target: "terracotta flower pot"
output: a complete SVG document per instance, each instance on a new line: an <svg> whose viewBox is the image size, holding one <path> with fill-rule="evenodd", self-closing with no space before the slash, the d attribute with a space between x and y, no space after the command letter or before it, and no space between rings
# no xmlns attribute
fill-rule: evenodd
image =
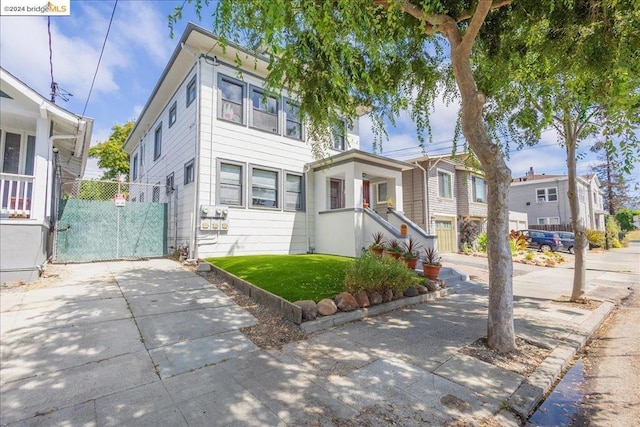
<svg viewBox="0 0 640 427"><path fill-rule="evenodd" d="M404 257L403 259L409 269L415 270L417 265L418 259L419 258L408 258Z"/></svg>
<svg viewBox="0 0 640 427"><path fill-rule="evenodd" d="M384 248L380 247L370 247L370 251L376 256L381 257L383 254Z"/></svg>
<svg viewBox="0 0 640 427"><path fill-rule="evenodd" d="M388 250L387 255L388 256L395 259L399 259L402 255L401 253L397 252L389 252Z"/></svg>
<svg viewBox="0 0 640 427"><path fill-rule="evenodd" d="M423 268L424 276L432 280L437 280L440 270L443 266L427 264L423 263Z"/></svg>

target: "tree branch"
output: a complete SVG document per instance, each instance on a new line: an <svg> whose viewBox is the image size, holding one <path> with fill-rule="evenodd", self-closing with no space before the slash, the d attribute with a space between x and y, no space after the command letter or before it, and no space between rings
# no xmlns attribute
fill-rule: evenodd
<svg viewBox="0 0 640 427"><path fill-rule="evenodd" d="M466 32L458 48L470 55L470 53L476 37L488 13L492 9L493 3L491 0L480 0L472 17Z"/></svg>
<svg viewBox="0 0 640 427"><path fill-rule="evenodd" d="M497 9L503 6L510 4L514 0L494 0L490 6L490 10ZM470 12L465 12L456 19L458 23L466 20L472 17L474 15Z"/></svg>

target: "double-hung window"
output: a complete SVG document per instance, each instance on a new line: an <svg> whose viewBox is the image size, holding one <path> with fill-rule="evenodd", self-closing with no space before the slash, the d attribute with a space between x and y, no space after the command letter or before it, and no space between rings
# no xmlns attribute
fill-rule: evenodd
<svg viewBox="0 0 640 427"><path fill-rule="evenodd" d="M439 197L444 198L452 198L452 178L451 174L442 171L438 171L438 185Z"/></svg>
<svg viewBox="0 0 640 427"><path fill-rule="evenodd" d="M330 209L339 209L344 208L345 204L344 197L344 180L335 178L331 178L329 182L329 187L330 195L329 193L330 203Z"/></svg>
<svg viewBox="0 0 640 427"><path fill-rule="evenodd" d="M184 164L184 183L185 185L190 183L194 181L195 176L195 172L194 159L191 159L191 160Z"/></svg>
<svg viewBox="0 0 640 427"><path fill-rule="evenodd" d="M258 129L274 133L278 133L278 115L279 105L277 98L266 93L262 90L258 88L252 87L251 90L252 113L251 118L251 126Z"/></svg>
<svg viewBox="0 0 640 427"><path fill-rule="evenodd" d="M219 195L218 199L220 204L224 205L243 206L243 177L244 179L243 167L241 164L220 162L219 167L218 184L219 182Z"/></svg>
<svg viewBox="0 0 640 427"><path fill-rule="evenodd" d="M152 196L152 202L157 203L160 201L160 182L157 182L155 186L153 187Z"/></svg>
<svg viewBox="0 0 640 427"><path fill-rule="evenodd" d="M482 178L476 176L472 176L472 198L473 202L482 203L487 203L487 192L486 181Z"/></svg>
<svg viewBox="0 0 640 427"><path fill-rule="evenodd" d="M244 120L244 110L245 88L244 83L223 75L219 75L218 84L220 100L219 98L218 117L225 120L241 124L245 123Z"/></svg>
<svg viewBox="0 0 640 427"><path fill-rule="evenodd" d="M304 195L303 179L302 175L290 173L286 173L285 194L285 210L296 210L300 211L304 209L303 199Z"/></svg>
<svg viewBox="0 0 640 427"><path fill-rule="evenodd" d="M344 151L346 146L345 141L346 123L342 122L340 126L333 126L331 134L332 138L332 148L339 151Z"/></svg>
<svg viewBox="0 0 640 427"><path fill-rule="evenodd" d="M176 122L177 118L177 102L174 102L169 111L169 121L168 126L170 127Z"/></svg>
<svg viewBox="0 0 640 427"><path fill-rule="evenodd" d="M251 170L251 205L255 207L259 207L278 208L278 195L279 179L277 171L253 167Z"/></svg>
<svg viewBox="0 0 640 427"><path fill-rule="evenodd" d="M133 181L137 180L138 176L138 154L135 154L132 161L131 173L131 177Z"/></svg>
<svg viewBox="0 0 640 427"><path fill-rule="evenodd" d="M162 122L160 122L154 133L154 161L158 159L161 155L162 143Z"/></svg>
<svg viewBox="0 0 640 427"><path fill-rule="evenodd" d="M188 84L186 90L186 105L187 107L195 100L197 92L196 87L196 76L194 76Z"/></svg>
<svg viewBox="0 0 640 427"><path fill-rule="evenodd" d="M556 201L558 200L557 193L557 187L551 187L549 188L544 188L536 189L537 202L540 203Z"/></svg>
<svg viewBox="0 0 640 427"><path fill-rule="evenodd" d="M284 101L285 127L285 136L301 140L303 139L302 126L302 120L299 105L295 103L289 99L285 98Z"/></svg>

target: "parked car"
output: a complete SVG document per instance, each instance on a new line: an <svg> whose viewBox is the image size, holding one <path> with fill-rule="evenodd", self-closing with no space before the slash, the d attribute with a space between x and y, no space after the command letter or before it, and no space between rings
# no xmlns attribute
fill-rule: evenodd
<svg viewBox="0 0 640 427"><path fill-rule="evenodd" d="M574 233L570 232L559 232L557 233L562 243L563 247L563 249L567 251L571 254L574 254Z"/></svg>
<svg viewBox="0 0 640 427"><path fill-rule="evenodd" d="M537 249L543 251L554 251L561 250L563 246L562 242L557 232L546 231L542 230L522 230L518 232L526 236L528 240L528 247Z"/></svg>

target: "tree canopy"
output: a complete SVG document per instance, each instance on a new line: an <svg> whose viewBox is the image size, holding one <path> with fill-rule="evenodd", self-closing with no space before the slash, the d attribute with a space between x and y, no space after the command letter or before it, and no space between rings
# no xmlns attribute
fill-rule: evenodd
<svg viewBox="0 0 640 427"><path fill-rule="evenodd" d="M108 139L97 144L89 149L88 154L89 158L97 158L99 167L104 170L102 179L109 180L117 179L120 174L128 176L129 172L129 157L127 153L123 151L123 146L135 123L134 121L130 121L123 124L114 124L112 128L112 132Z"/></svg>

